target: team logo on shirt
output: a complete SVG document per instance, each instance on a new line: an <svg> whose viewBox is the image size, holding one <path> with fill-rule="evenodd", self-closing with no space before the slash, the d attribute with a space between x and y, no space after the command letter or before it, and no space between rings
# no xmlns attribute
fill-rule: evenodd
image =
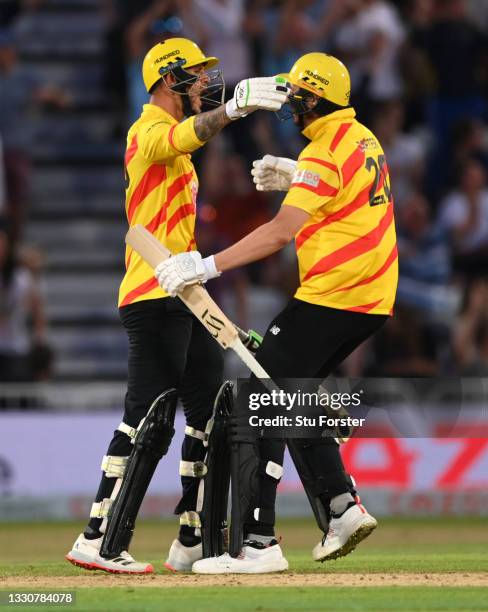
<svg viewBox="0 0 488 612"><path fill-rule="evenodd" d="M378 145L377 140L371 137L367 137L369 138L363 138L359 141L356 142L356 143L361 151L364 151L368 149L373 149L378 148Z"/></svg>
<svg viewBox="0 0 488 612"><path fill-rule="evenodd" d="M292 180L292 184L304 184L314 188L317 188L320 182L320 176L318 173L305 169L300 169L296 171Z"/></svg>

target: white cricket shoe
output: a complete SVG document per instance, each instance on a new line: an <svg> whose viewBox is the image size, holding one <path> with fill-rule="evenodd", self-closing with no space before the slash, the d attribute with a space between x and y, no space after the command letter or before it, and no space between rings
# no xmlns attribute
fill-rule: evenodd
<svg viewBox="0 0 488 612"><path fill-rule="evenodd" d="M314 561L323 561L335 559L346 555L353 551L358 543L367 537L377 526L377 522L375 518L368 513L364 507L360 503L356 503L344 512L340 517L331 519L328 532L323 538L322 541L315 546L312 553Z"/></svg>
<svg viewBox="0 0 488 612"><path fill-rule="evenodd" d="M121 552L120 555L112 559L106 559L100 556L99 552L102 544L103 537L91 540L85 538L84 534L80 534L74 544L72 550L64 557L71 563L79 567L89 570L101 570L112 573L123 574L150 574L154 572L153 566L148 563L142 563L138 562L126 551Z"/></svg>
<svg viewBox="0 0 488 612"><path fill-rule="evenodd" d="M280 546L275 539L269 545L265 545L258 542L245 542L241 552L237 558L233 558L227 553L220 556L203 559L195 562L192 569L194 573L203 574L227 574L238 573L253 574L279 572L289 569L288 562L282 553Z"/></svg>
<svg viewBox="0 0 488 612"><path fill-rule="evenodd" d="M193 563L201 559L203 554L202 549L202 545L201 543L194 546L185 546L177 539L175 539L170 548L167 561L164 563L164 567L172 571L186 571L190 572L192 569Z"/></svg>

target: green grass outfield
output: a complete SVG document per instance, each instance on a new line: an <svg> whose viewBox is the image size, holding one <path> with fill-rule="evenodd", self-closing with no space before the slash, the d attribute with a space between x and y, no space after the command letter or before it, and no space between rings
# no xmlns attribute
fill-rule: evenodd
<svg viewBox="0 0 488 612"><path fill-rule="evenodd" d="M138 558L153 562L158 575L154 577L121 577L79 570L62 559L83 526L77 523L0 524L0 588L21 591L67 589L76 591L76 606L57 608L78 611L84 610L146 610L206 612L288 610L298 611L335 610L403 610L469 610L488 611L488 521L484 519L382 519L377 530L348 557L323 565L312 561L310 552L320 535L312 520L283 520L276 531L283 536L282 545L290 564L290 573L278 576L256 577L224 576L209 582L203 577L180 574L174 577L162 570L162 563L176 530L175 522L141 522L138 526L131 551ZM26 610L40 609L47 610L55 607L29 606ZM0 605L0 610L25 608Z"/></svg>

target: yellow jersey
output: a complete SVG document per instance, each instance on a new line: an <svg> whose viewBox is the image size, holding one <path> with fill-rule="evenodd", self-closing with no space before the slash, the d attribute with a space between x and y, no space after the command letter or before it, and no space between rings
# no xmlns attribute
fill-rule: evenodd
<svg viewBox="0 0 488 612"><path fill-rule="evenodd" d="M294 238L299 265L300 285L294 297L307 302L338 309L374 314L392 314L398 279L398 259L392 197L387 166L383 150L372 132L356 120L354 109L349 108L334 112L313 122L302 132L311 141L300 154L291 186L283 204L297 207L312 215Z"/></svg>
<svg viewBox="0 0 488 612"><path fill-rule="evenodd" d="M180 123L157 105L146 104L140 117L131 127L128 133L125 157L126 199L125 208L129 226L140 224L144 226L173 253L193 250L195 246L194 230L195 226L198 182L190 153L204 144L194 133L194 116ZM166 297L166 293L160 288L152 270L128 245L125 254L126 272L119 289L119 308L138 301Z"/></svg>

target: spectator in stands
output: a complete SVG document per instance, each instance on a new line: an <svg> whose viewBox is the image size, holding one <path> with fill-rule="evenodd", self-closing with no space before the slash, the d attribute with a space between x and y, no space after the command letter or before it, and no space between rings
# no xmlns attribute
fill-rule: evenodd
<svg viewBox="0 0 488 612"><path fill-rule="evenodd" d="M386 155L390 177L396 205L401 208L404 201L412 192L421 191L425 168L425 145L421 138L403 131L404 117L404 105L399 101L392 101L380 105L376 107L372 128L381 143Z"/></svg>
<svg viewBox="0 0 488 612"><path fill-rule="evenodd" d="M232 270L227 279L224 275L214 280L217 281L207 288L211 296L218 304L225 305L226 312L231 319L244 330L250 327L249 316L249 284L247 270ZM229 246L230 242L219 230L215 222L218 212L212 204L202 202L198 204L197 215L198 213L196 231L197 243L202 252L209 253L213 252L217 249L222 249ZM227 306L231 302L232 313L228 313Z"/></svg>
<svg viewBox="0 0 488 612"><path fill-rule="evenodd" d="M440 371L440 360L436 350L438 344L432 341L432 334L429 327L419 318L415 310L398 304L395 308L395 313L375 337L373 341L375 354L374 364L369 367L367 374L375 376L411 377L436 376Z"/></svg>
<svg viewBox="0 0 488 612"><path fill-rule="evenodd" d="M406 108L406 125L413 126L425 130L427 106L433 95L436 87L436 77L433 67L424 50L419 47L416 40L418 30L422 31L432 23L435 0L404 0L404 13L407 36L400 53L400 68L403 80L404 90L402 100Z"/></svg>
<svg viewBox="0 0 488 612"><path fill-rule="evenodd" d="M2 0L0 6L0 28L11 26L19 14L29 11L34 11L46 3L46 0Z"/></svg>
<svg viewBox="0 0 488 612"><path fill-rule="evenodd" d="M5 224L7 220L6 219L7 200L6 191L5 170L4 165L3 146L1 137L0 133L0 224Z"/></svg>
<svg viewBox="0 0 488 612"><path fill-rule="evenodd" d="M220 151L212 146L202 168L201 179L201 189L206 201L215 207L215 218L214 223L220 235L230 244L238 240L261 224L269 220L268 200L264 194L256 191L252 182L249 170L246 166L243 158L233 153Z"/></svg>
<svg viewBox="0 0 488 612"><path fill-rule="evenodd" d="M335 40L338 53L351 70L352 88L355 93L354 105L363 120L367 120L370 107L378 102L400 98L403 91L403 85L399 67L399 54L405 39L405 29L392 3L382 0L347 0L350 7L350 16L339 26Z"/></svg>
<svg viewBox="0 0 488 612"><path fill-rule="evenodd" d="M60 89L41 82L34 72L22 66L19 60L12 34L5 30L0 32L0 135L2 139L7 191L7 212L11 226L11 237L15 242L19 240L24 219L29 192L31 165L31 155L33 140L33 125L31 113L33 107L48 104L54 105L59 108L64 108L68 102L68 98Z"/></svg>
<svg viewBox="0 0 488 612"><path fill-rule="evenodd" d="M471 22L488 34L488 3L484 0L468 0L468 4L467 8L468 16Z"/></svg>
<svg viewBox="0 0 488 612"><path fill-rule="evenodd" d="M400 274L397 296L397 303L416 309L424 320L441 321L451 323L457 310L459 299L458 292L450 286L451 272L451 257L448 233L444 227L431 219L431 208L425 197L419 193L412 193L399 212L397 224Z"/></svg>
<svg viewBox="0 0 488 612"><path fill-rule="evenodd" d="M245 29L245 0L191 0L187 8L199 17L200 25L200 39L203 35L202 43L209 55L221 58L221 67L230 91L242 79L247 77L251 73L250 52ZM188 17L188 11L183 11L185 21Z"/></svg>
<svg viewBox="0 0 488 612"><path fill-rule="evenodd" d="M456 188L442 201L440 214L443 226L450 232L455 255L455 267L469 276L485 275L488 263L488 190L486 184L486 172L482 164L475 157L465 161L460 168Z"/></svg>
<svg viewBox="0 0 488 612"><path fill-rule="evenodd" d="M436 0L432 21L417 29L413 38L415 43L426 55L435 73L436 87L428 109L429 121L434 132L437 145L434 151L430 176L432 189L437 189L442 186L446 179L449 166L449 135L451 126L457 121L465 117L482 118L487 113L486 95L488 80L488 37L469 20L467 9L467 0Z"/></svg>
<svg viewBox="0 0 488 612"><path fill-rule="evenodd" d="M198 15L198 30L195 34L195 38L207 49L209 54L221 58L221 68L225 77L227 97L232 94L237 83L251 73L251 55L247 29L245 0L191 0L182 12L182 16L186 28L189 23L189 15ZM246 159L246 163L250 166L255 158L258 147L254 134L254 126L264 118L252 115L247 120L246 131L236 124L229 125L222 136L230 143L232 150ZM195 30L195 19L191 27ZM272 119L274 117L267 117L264 121ZM202 153L209 153L203 148Z"/></svg>
<svg viewBox="0 0 488 612"><path fill-rule="evenodd" d="M0 230L0 381L25 381L32 380L34 376L32 365L32 358L39 354L39 347L45 347L45 339L46 325L42 299L36 282L29 270L18 262L12 242L6 232Z"/></svg>
<svg viewBox="0 0 488 612"><path fill-rule="evenodd" d="M485 136L488 127L479 119L467 117L454 124L451 130L451 145L450 150L452 151L451 170L450 174L462 165L471 158L476 158L481 162L488 173L488 143Z"/></svg>
<svg viewBox="0 0 488 612"><path fill-rule="evenodd" d="M488 283L486 278L476 281L467 287L464 306L461 314L454 327L453 341L456 360L461 374L473 376L488 376Z"/></svg>
<svg viewBox="0 0 488 612"><path fill-rule="evenodd" d="M154 0L138 10L126 26L125 37L127 65L127 78L129 113L129 124L139 117L142 107L147 101L147 92L144 86L140 72L140 66L143 58L149 49L157 43L169 38L181 36L190 38L201 42L205 36L196 12L192 8L192 0Z"/></svg>

